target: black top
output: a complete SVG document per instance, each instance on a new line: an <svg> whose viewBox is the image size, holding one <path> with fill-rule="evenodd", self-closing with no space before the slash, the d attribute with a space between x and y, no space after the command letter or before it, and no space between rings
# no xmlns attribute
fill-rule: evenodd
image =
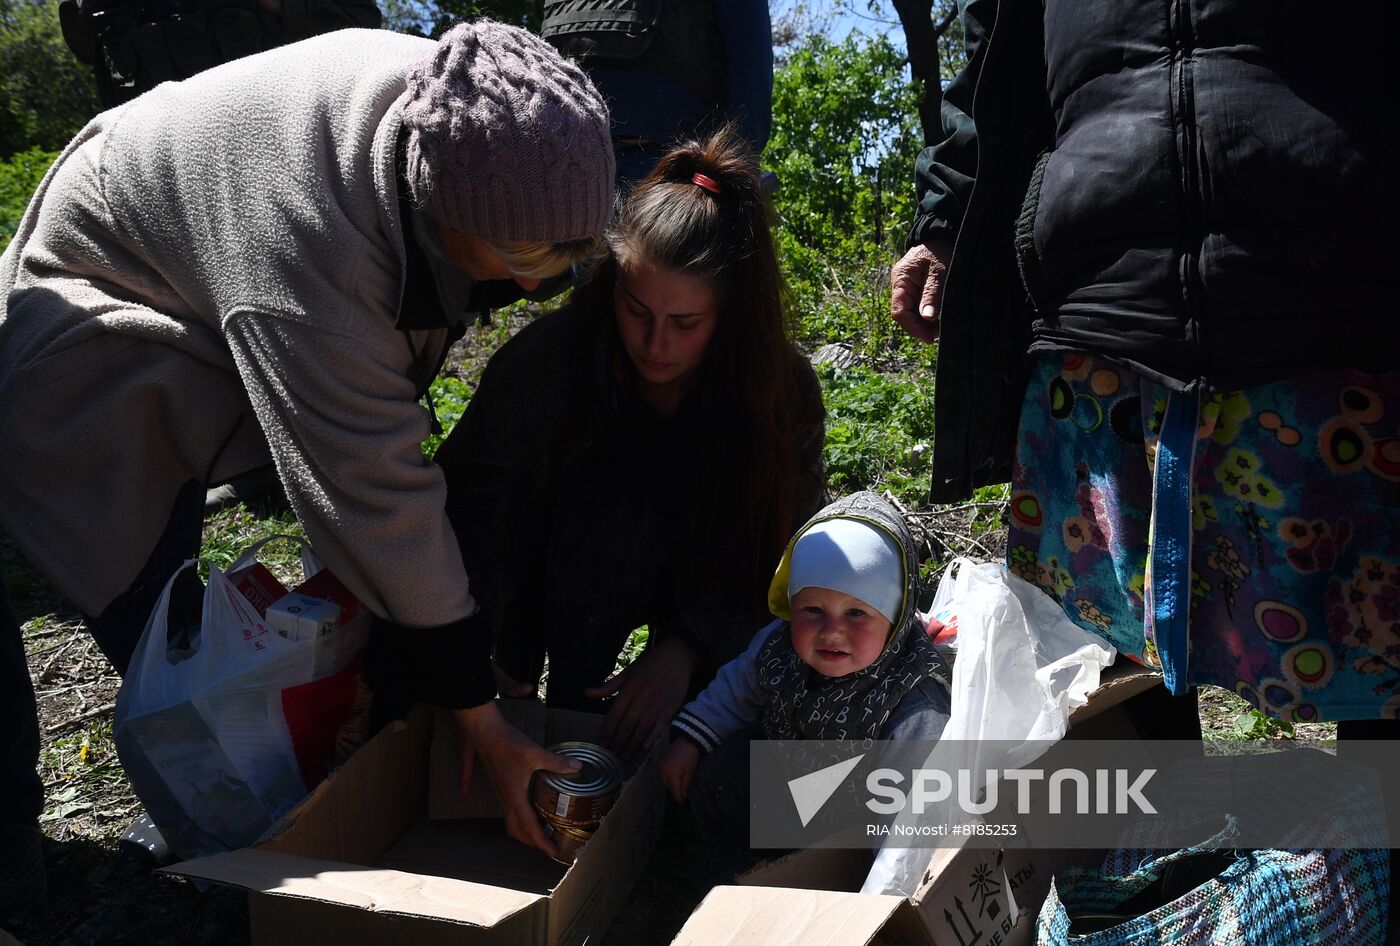
<svg viewBox="0 0 1400 946"><path fill-rule="evenodd" d="M495 635L513 600L541 594L543 554L562 518L595 535L610 534L621 547L640 540L641 522L617 521L606 485L587 490L580 485L619 483L630 493L643 494L631 508L648 509L650 529L660 528L654 587L632 590L651 598L649 621L690 639L712 668L743 650L756 628L767 622L766 587L782 549L776 550L763 575L751 572L760 526L747 522L729 426L707 417L703 383L687 396L673 417L661 417L646 407L635 384L635 372L616 337L611 310L594 313L573 305L530 323L494 355L461 421L436 456L448 480L448 513L457 531L473 592ZM796 443L799 482L793 530L823 504L824 411L819 385L808 363L794 350L790 364L772 369L790 372L799 393ZM631 588L625 577L609 578L606 563L579 562L578 569L598 570L599 581L616 589ZM569 504L568 515L552 515L559 502Z"/></svg>
<svg viewBox="0 0 1400 946"><path fill-rule="evenodd" d="M921 154L916 171L921 205L909 241L957 238L945 299L936 397L935 498L949 500L1008 475L1026 352L1072 350L1110 357L1173 389L1234 390L1321 369L1393 367L1400 348L1400 322L1387 309L1400 282L1394 220L1400 201L1394 172L1396 59L1387 47L1394 35L1393 3L1322 14L1298 0L1261 6L1243 1L1088 4L1059 0L973 0L963 5L970 65L950 84L943 107L944 139Z"/></svg>

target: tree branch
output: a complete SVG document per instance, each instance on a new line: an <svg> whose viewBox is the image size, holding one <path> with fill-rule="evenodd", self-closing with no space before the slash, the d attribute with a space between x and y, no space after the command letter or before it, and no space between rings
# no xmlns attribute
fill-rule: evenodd
<svg viewBox="0 0 1400 946"><path fill-rule="evenodd" d="M942 38L957 17L958 9L956 4L947 10L941 20L933 28L933 33L936 38Z"/></svg>
<svg viewBox="0 0 1400 946"><path fill-rule="evenodd" d="M933 20L935 0L891 0L904 30L911 72L922 91L919 103L919 116L925 145L930 145L941 138L941 77L939 40L950 27L957 15L957 3L949 4L946 9L941 8L938 23ZM937 0L941 5L948 0Z"/></svg>

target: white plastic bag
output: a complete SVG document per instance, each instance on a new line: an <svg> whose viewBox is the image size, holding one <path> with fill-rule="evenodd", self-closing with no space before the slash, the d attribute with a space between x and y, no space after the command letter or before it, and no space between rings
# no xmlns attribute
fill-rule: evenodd
<svg viewBox="0 0 1400 946"><path fill-rule="evenodd" d="M924 765L949 771L966 767L974 774L1026 765L1066 734L1070 709L1083 704L1099 683L1101 671L1113 662L1117 651L1100 638L1072 623L1055 600L995 562L979 563L961 557L949 565L936 592L929 616L958 629L952 679L951 712L940 741ZM861 892L910 895L917 890L932 853L928 848L882 848ZM923 820L948 824L969 819L949 805L917 817L906 811L899 819L910 824Z"/></svg>
<svg viewBox="0 0 1400 946"><path fill-rule="evenodd" d="M940 583L930 613L946 623L956 621L958 643L952 683L952 712L942 738L950 740L1056 741L1068 730L1068 711L1083 704L1099 682L1100 672L1114 661L1116 650L1099 637L1075 625L1049 595L994 562L979 563L961 557L950 564ZM1015 765L1030 759L1014 759Z"/></svg>
<svg viewBox="0 0 1400 946"><path fill-rule="evenodd" d="M349 714L359 679L358 655L367 640L368 621L352 621L322 639L289 640L271 631L253 606L227 577L251 562L268 539L251 547L226 573L212 567L203 602L200 630L193 653L172 650L168 642L167 614L175 576L167 584L138 643L117 699L114 730L117 751L134 789L173 852L185 858L246 846L306 795L309 786L302 766L313 743L315 755ZM322 569L321 564L303 540L286 536L302 544L302 565L308 578Z"/></svg>

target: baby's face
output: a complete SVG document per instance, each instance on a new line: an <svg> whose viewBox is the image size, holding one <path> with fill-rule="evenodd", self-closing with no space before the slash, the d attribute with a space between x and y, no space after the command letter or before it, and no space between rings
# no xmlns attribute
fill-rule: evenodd
<svg viewBox="0 0 1400 946"><path fill-rule="evenodd" d="M808 666L827 677L840 677L860 670L872 664L882 652L892 624L862 600L832 589L806 587L791 598L792 626L791 633L794 650Z"/></svg>

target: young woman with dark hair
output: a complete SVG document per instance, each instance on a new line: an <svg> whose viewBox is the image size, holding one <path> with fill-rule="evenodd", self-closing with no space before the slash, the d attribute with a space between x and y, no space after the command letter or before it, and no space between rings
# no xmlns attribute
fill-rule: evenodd
<svg viewBox="0 0 1400 946"><path fill-rule="evenodd" d="M737 472L742 479L742 501L747 521L760 532L749 551L762 557L749 563L767 573L785 544L796 504L816 494L796 495L799 459L791 438L800 422L801 398L817 392L810 368L795 362L781 276L751 153L734 131L728 129L705 140L689 142L670 151L626 205L607 239L612 252L602 261L589 285L579 290L578 305L614 302L618 332L639 375L641 396L663 413L674 413L673 401L703 379L709 404L707 416L743 458L713 454L707 457L721 482ZM645 276L699 281L714 295L718 310L708 345L702 347L704 365L672 384L655 383L645 364L646 331L653 323L645 306L635 306L634 282ZM783 372L796 370L807 389ZM684 334L690 320L679 319L677 326Z"/></svg>
<svg viewBox="0 0 1400 946"><path fill-rule="evenodd" d="M554 706L597 707L611 695L602 739L623 752L654 742L686 699L743 646L766 612L766 588L789 535L823 504L824 410L815 374L790 342L783 288L761 194L755 157L734 130L675 147L632 192L608 238L609 248L565 308L531 323L493 357L464 417L436 456L448 479L448 505L482 620L494 635L500 687L507 696L531 696L548 653L547 699ZM525 799L527 751L478 740L476 747L503 792L512 834L538 846L548 847ZM644 624L650 628L647 650L622 673L609 677L630 632Z"/></svg>

